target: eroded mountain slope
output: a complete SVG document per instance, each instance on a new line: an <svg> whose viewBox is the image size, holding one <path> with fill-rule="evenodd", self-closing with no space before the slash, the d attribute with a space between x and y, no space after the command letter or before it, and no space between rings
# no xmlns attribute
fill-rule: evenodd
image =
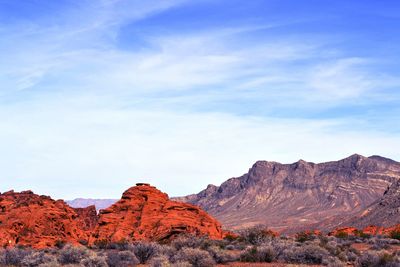
<svg viewBox="0 0 400 267"><path fill-rule="evenodd" d="M312 227L329 230L335 227L352 215L363 210L380 198L390 185L400 177L400 163L379 156L365 157L358 155L353 155L342 160L317 164L301 160L292 164L284 164L266 161L259 161L254 164L247 174L237 178L231 178L219 186L210 185L204 190L197 194L175 199L198 205L220 220L225 228L236 229L257 224L265 224L275 230L285 232L291 232Z"/></svg>

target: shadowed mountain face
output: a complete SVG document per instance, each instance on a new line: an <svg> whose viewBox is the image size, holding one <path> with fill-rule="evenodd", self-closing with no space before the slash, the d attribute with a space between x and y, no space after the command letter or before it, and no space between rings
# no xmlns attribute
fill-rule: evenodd
<svg viewBox="0 0 400 267"><path fill-rule="evenodd" d="M350 220L344 222L343 225L351 225L355 227L361 228L366 227L370 225L381 227L390 227L396 224L400 224L400 180L393 183L380 199L371 204L368 208L360 212Z"/></svg>
<svg viewBox="0 0 400 267"><path fill-rule="evenodd" d="M400 178L400 163L379 156L365 157L358 155L353 155L345 159L338 161L316 164L301 160L292 164L282 164L275 162L259 161L254 164L247 174L237 178L230 179L219 186L210 185L200 193L175 199L198 205L220 220L225 228L236 229L258 224L266 224L272 229L284 232L291 232L313 228L328 230L332 229L353 215L362 211L382 196L392 182Z"/></svg>

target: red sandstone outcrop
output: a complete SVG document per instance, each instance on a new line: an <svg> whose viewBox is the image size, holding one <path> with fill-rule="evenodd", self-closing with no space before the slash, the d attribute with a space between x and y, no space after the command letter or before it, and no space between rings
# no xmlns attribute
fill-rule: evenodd
<svg viewBox="0 0 400 267"><path fill-rule="evenodd" d="M100 240L114 242L122 241L147 240L158 241L167 240L181 233L205 236L215 239L220 239L224 236L220 223L198 207L193 205L169 200L168 195L147 184L139 184L138 186L130 188L123 194L122 199L108 209L102 210L99 217L94 206L90 206L86 208L71 208L62 200L54 200L47 196L39 196L30 191L26 191L19 193L12 191L0 194L0 246L5 247L19 245L41 248L54 246L59 242L65 242L75 244L86 242L94 243Z"/></svg>
<svg viewBox="0 0 400 267"><path fill-rule="evenodd" d="M400 224L386 228L372 225L371 225L364 228L346 227L338 228L329 233L329 235L335 236L344 233L348 235L356 236L365 234L370 235L389 235L393 232L400 232Z"/></svg>
<svg viewBox="0 0 400 267"><path fill-rule="evenodd" d="M31 191L24 191L20 193L10 191L0 195L0 247L20 245L38 248L53 246L60 241L76 244L80 240L87 240L94 225L93 224L96 219L96 212L91 207L79 210L75 210L67 205L64 201L60 200L56 201L47 196L40 196L35 194Z"/></svg>
<svg viewBox="0 0 400 267"><path fill-rule="evenodd" d="M121 200L110 207L100 211L98 224L90 240L92 244L98 241L118 242L123 240L130 241L138 240L161 241L168 240L181 233L187 233L202 236L206 235L214 239L222 239L223 233L220 223L198 207L193 205L169 200L168 195L147 184L140 184L129 189L123 193Z"/></svg>

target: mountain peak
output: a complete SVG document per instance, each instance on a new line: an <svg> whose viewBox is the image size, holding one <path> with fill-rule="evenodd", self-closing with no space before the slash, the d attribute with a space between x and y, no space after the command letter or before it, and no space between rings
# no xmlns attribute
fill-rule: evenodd
<svg viewBox="0 0 400 267"><path fill-rule="evenodd" d="M340 216L350 216L364 209L381 196L394 179L400 179L400 165L370 159L358 154L354 154L344 159L317 164L300 159L299 161L289 164L283 164L271 161L258 161L250 168L248 173L236 178L229 179L216 188L179 199L200 206L212 214L228 228L238 229L246 225L266 224L271 228L285 233L301 230L310 226L317 226L324 230L336 225L340 222Z"/></svg>

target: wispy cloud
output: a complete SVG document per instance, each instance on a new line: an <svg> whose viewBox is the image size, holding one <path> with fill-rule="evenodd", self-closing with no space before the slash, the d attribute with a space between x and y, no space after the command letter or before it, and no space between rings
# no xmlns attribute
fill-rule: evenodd
<svg viewBox="0 0 400 267"><path fill-rule="evenodd" d="M262 159L286 162L293 162L301 158L317 162L341 158L355 152L370 155L378 151L383 155L396 157L396 152L391 148L400 146L400 138L386 134L351 130L337 131L347 121L331 120L279 119L235 116L221 113L199 113L185 114L168 111L153 111L138 109L125 110L107 107L107 102L100 99L91 99L99 105L87 107L87 99L80 102L72 102L68 99L59 99L56 103L53 97L46 102L41 102L42 107L35 104L1 108L2 130L0 136L2 150L8 152L1 162L3 190L14 188L21 190L28 187L42 193L50 193L58 197L72 198L81 195L89 195L93 197L117 197L127 187L143 179L154 184L174 195L180 195L199 190L208 183L217 184L230 177L240 175L257 160Z"/></svg>

